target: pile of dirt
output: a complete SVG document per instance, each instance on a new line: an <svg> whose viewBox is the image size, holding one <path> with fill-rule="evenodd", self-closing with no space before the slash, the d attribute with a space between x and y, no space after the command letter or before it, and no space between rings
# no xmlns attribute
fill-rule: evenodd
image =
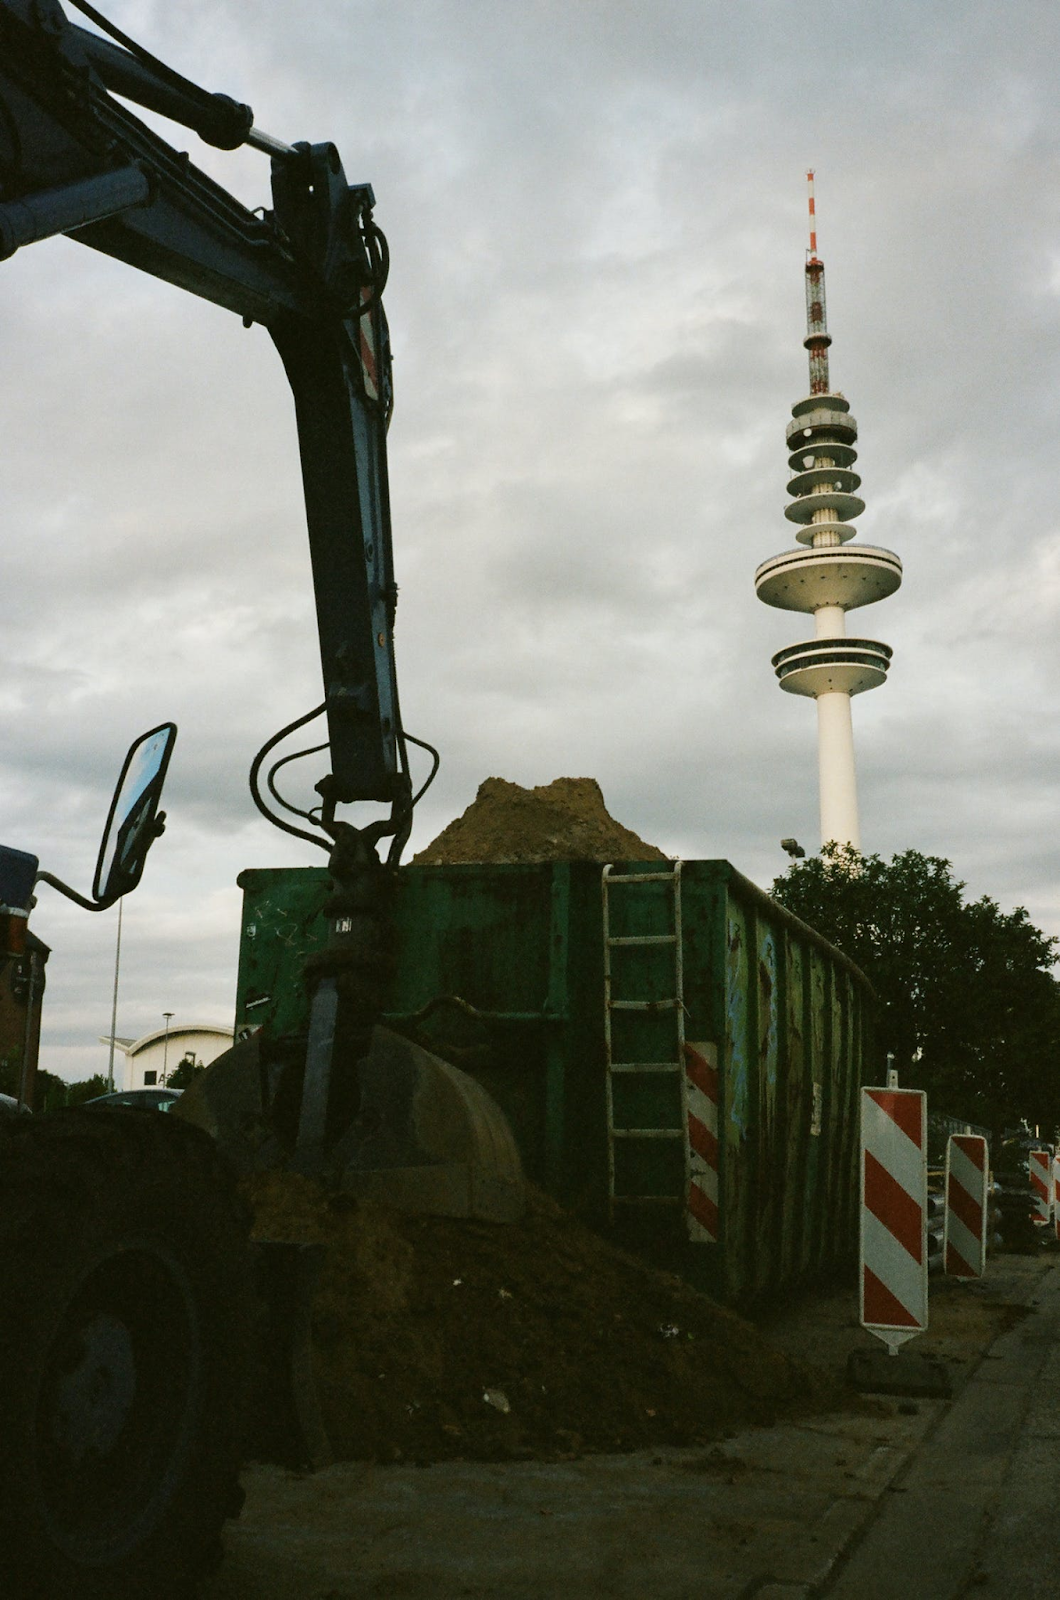
<svg viewBox="0 0 1060 1600"><path fill-rule="evenodd" d="M314 1306L314 1363L324 1418L336 1458L381 1460L567 1458L577 1454L707 1442L748 1423L768 1423L779 1413L804 1408L812 1399L804 1371L745 1321L671 1277L621 1252L568 1216L548 1197L535 1192L525 1221L515 1226L402 1214L329 1193L312 1179L270 1172L248 1180L257 1236L322 1244L322 1270Z"/></svg>
<svg viewBox="0 0 1060 1600"><path fill-rule="evenodd" d="M492 776L480 785L475 801L430 844L413 858L414 865L433 865L463 863L527 863L576 860L601 861L631 861L668 860L663 851L641 839L608 815L598 782L591 778L558 778L550 784L529 788Z"/></svg>

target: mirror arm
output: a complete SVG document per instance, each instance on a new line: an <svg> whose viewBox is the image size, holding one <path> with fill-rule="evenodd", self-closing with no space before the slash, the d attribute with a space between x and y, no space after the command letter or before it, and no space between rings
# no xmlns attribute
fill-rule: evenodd
<svg viewBox="0 0 1060 1600"><path fill-rule="evenodd" d="M35 883L44 882L56 889L66 897L85 909L94 912L98 912L109 908L114 902L110 900L104 901L93 901L83 896L52 874L46 871L38 871L35 878Z"/></svg>

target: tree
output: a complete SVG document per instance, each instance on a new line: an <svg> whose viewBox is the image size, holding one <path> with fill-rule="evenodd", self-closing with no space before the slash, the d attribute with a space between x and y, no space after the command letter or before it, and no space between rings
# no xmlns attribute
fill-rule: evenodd
<svg viewBox="0 0 1060 1600"><path fill-rule="evenodd" d="M33 1108L35 1112L42 1113L60 1108L66 1104L69 1087L63 1079L43 1069L38 1068L35 1079L34 1101Z"/></svg>
<svg viewBox="0 0 1060 1600"><path fill-rule="evenodd" d="M205 1070L203 1063L195 1057L193 1051L188 1051L173 1072L169 1073L166 1082L167 1088L183 1090L188 1087L196 1077Z"/></svg>
<svg viewBox="0 0 1060 1600"><path fill-rule="evenodd" d="M882 1050L894 1052L904 1085L926 1088L936 1109L996 1127L1025 1120L1053 1129L1060 1120L1060 987L1052 973L1057 942L1032 925L1023 906L1005 914L990 896L968 903L948 861L909 850L887 861L832 843L817 856L796 863L773 884L773 897L846 952L865 971L881 1001L879 1036Z"/></svg>
<svg viewBox="0 0 1060 1600"><path fill-rule="evenodd" d="M82 1105L89 1100L108 1093L110 1086L108 1078L104 1075L96 1073L87 1079L77 1081L68 1085L66 1095L66 1104L70 1106Z"/></svg>

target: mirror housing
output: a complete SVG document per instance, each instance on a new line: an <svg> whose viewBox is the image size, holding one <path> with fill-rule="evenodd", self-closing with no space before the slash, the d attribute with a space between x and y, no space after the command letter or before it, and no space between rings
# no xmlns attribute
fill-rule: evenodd
<svg viewBox="0 0 1060 1600"><path fill-rule="evenodd" d="M93 898L100 909L104 909L135 888L140 880L150 846L164 829L165 815L158 808L177 729L175 723L167 722L143 734L132 744L125 758L111 802L93 880Z"/></svg>
<svg viewBox="0 0 1060 1600"><path fill-rule="evenodd" d="M0 845L0 913L27 916L33 904L33 889L37 876L39 861L37 857L27 852Z"/></svg>

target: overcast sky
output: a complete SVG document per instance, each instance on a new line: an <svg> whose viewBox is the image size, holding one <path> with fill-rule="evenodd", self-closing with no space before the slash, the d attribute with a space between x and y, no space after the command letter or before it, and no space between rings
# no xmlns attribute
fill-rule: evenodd
<svg viewBox="0 0 1060 1600"><path fill-rule="evenodd" d="M488 774L536 785L562 775L597 777L615 817L675 855L726 858L765 887L785 865L781 836L819 846L814 707L777 689L770 654L812 633L811 620L756 601L754 567L794 542L784 515L789 407L804 394L805 167L817 168L818 243L827 271L833 378L859 420L864 539L897 551L905 585L856 624L895 649L888 685L853 702L864 849L888 854L909 847L950 858L972 896L988 893L1060 935L1060 631L1060 10L1049 0L862 0L858 6L695 0L332 0L107 0L110 17L196 81L252 103L259 126L286 140L335 141L350 181L372 181L393 258L387 297L398 395L390 442L401 693L407 728L440 746L444 765L416 823L413 851L467 806ZM242 866L323 861L256 817L245 772L263 738L321 698L293 413L283 371L265 331L62 238L22 250L0 268L0 454L3 470L0 837L85 888L116 767L133 735L169 716L181 726L166 799L170 824L126 910L118 1033L136 1035L173 1020L231 1022ZM116 910L92 918L43 888L32 926L53 948L41 1064L71 1079L106 1067ZM210 151L176 128L167 135L250 206L269 202L266 157Z"/></svg>

